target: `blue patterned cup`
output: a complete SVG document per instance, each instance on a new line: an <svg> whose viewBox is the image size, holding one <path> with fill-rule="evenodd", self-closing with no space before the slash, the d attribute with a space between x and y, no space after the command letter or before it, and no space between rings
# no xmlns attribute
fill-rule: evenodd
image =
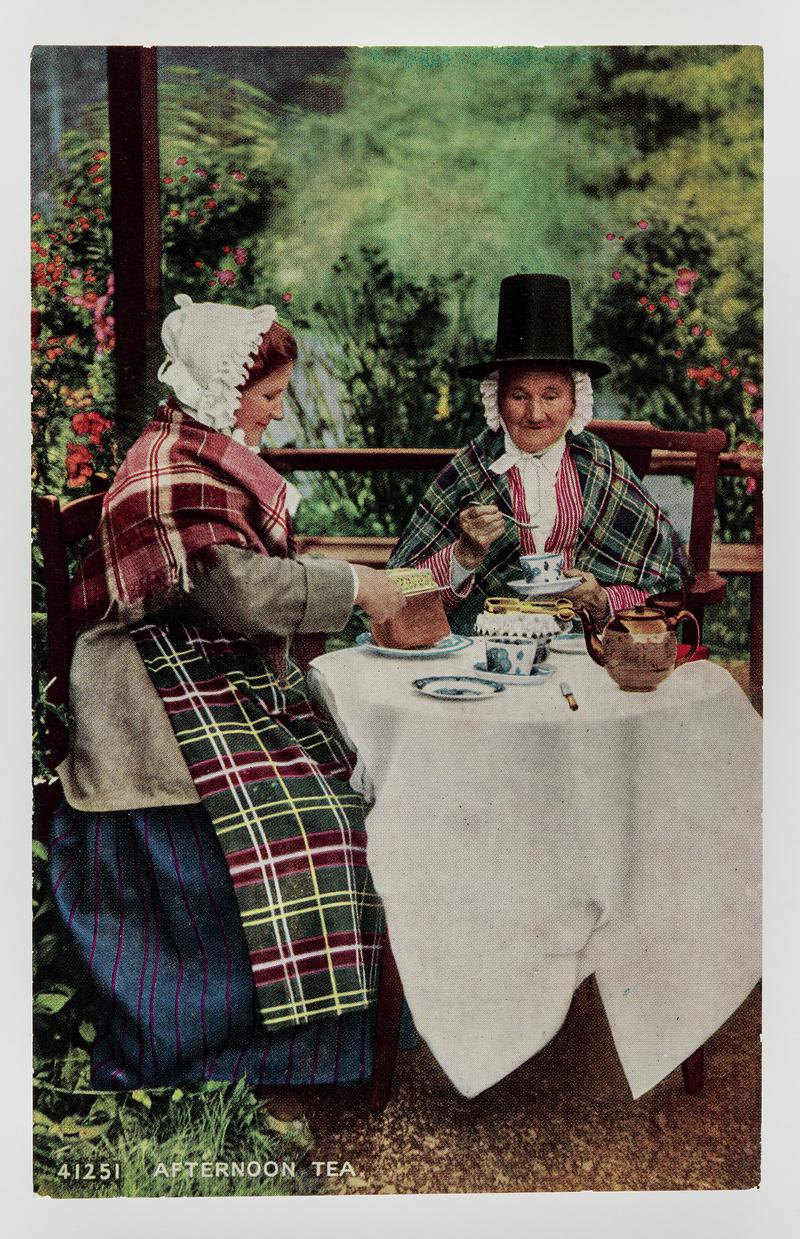
<svg viewBox="0 0 800 1239"><path fill-rule="evenodd" d="M485 642L486 656L485 663L487 671L506 675L529 676L535 666L547 658L549 638L505 637L486 637Z"/></svg>
<svg viewBox="0 0 800 1239"><path fill-rule="evenodd" d="M546 554L525 555L520 558L520 563L524 577L527 583L534 584L552 584L562 579L563 561L563 554Z"/></svg>

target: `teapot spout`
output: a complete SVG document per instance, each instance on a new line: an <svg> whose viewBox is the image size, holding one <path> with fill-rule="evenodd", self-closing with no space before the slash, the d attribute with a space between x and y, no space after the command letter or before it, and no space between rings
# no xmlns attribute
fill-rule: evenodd
<svg viewBox="0 0 800 1239"><path fill-rule="evenodd" d="M591 614L582 606L577 612L582 624L587 652L595 662L601 666L605 666L603 644L598 635Z"/></svg>

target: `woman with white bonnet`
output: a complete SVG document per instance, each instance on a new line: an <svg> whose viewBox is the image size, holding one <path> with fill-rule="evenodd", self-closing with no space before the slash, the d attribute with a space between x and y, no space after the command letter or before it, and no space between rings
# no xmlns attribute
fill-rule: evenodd
<svg viewBox="0 0 800 1239"><path fill-rule="evenodd" d="M454 631L469 634L487 596L508 594L508 580L520 577L520 555L563 552L565 574L582 578L569 599L587 608L599 624L621 609L644 601L647 595L681 588L690 570L677 534L622 458L586 428L593 415L592 380L610 371L604 363L574 356L570 281L554 274L518 274L501 282L496 348L493 358L463 367L460 374L480 380L487 427L452 459L426 492L391 557L392 566L430 567L437 581Z"/></svg>
<svg viewBox="0 0 800 1239"><path fill-rule="evenodd" d="M182 294L163 325L166 360L158 374L170 393L130 450L105 497L100 525L72 582L72 608L78 634L70 680L70 752L59 771L66 799L55 816L51 842L52 889L69 937L89 976L98 1035L92 1047L92 1087L114 1089L245 1077L255 1085L361 1082L369 1075L382 914L366 865L363 803L350 787L351 760L333 726L317 717L307 699L305 679L288 657L289 638L296 632L341 631L356 602L375 620L393 616L404 598L385 573L333 561L291 558L291 517L300 495L257 454L264 428L282 416L281 402L298 353L294 337L276 321L275 308L196 304Z"/></svg>

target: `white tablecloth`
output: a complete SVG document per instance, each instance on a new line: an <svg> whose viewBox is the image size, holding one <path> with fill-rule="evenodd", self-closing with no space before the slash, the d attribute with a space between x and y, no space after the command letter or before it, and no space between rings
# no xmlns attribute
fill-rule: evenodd
<svg viewBox="0 0 800 1239"><path fill-rule="evenodd" d="M457 1089L469 1097L481 1092L540 1050L561 1026L577 983L594 972L621 1062L634 1098L652 1087L708 1038L747 996L760 975L760 719L728 672L706 661L682 666L653 694L626 694L585 655L550 655L555 675L535 687L508 687L493 699L474 702L434 701L415 692L410 681L424 675L471 672L484 651L479 641L464 653L439 660L393 660L356 648L315 659L309 680L360 757L353 781L373 804L368 816L368 863L386 911L393 949L415 1024ZM558 688L567 678L580 705L571 712Z"/></svg>

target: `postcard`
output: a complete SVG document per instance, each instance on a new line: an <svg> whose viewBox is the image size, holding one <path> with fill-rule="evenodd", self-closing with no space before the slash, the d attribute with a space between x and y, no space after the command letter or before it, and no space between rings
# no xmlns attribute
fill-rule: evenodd
<svg viewBox="0 0 800 1239"><path fill-rule="evenodd" d="M754 44L155 46L38 43L31 58L31 325L34 713L34 1192L57 1200L743 1191L760 1185L760 871L763 543L763 50Z"/></svg>

